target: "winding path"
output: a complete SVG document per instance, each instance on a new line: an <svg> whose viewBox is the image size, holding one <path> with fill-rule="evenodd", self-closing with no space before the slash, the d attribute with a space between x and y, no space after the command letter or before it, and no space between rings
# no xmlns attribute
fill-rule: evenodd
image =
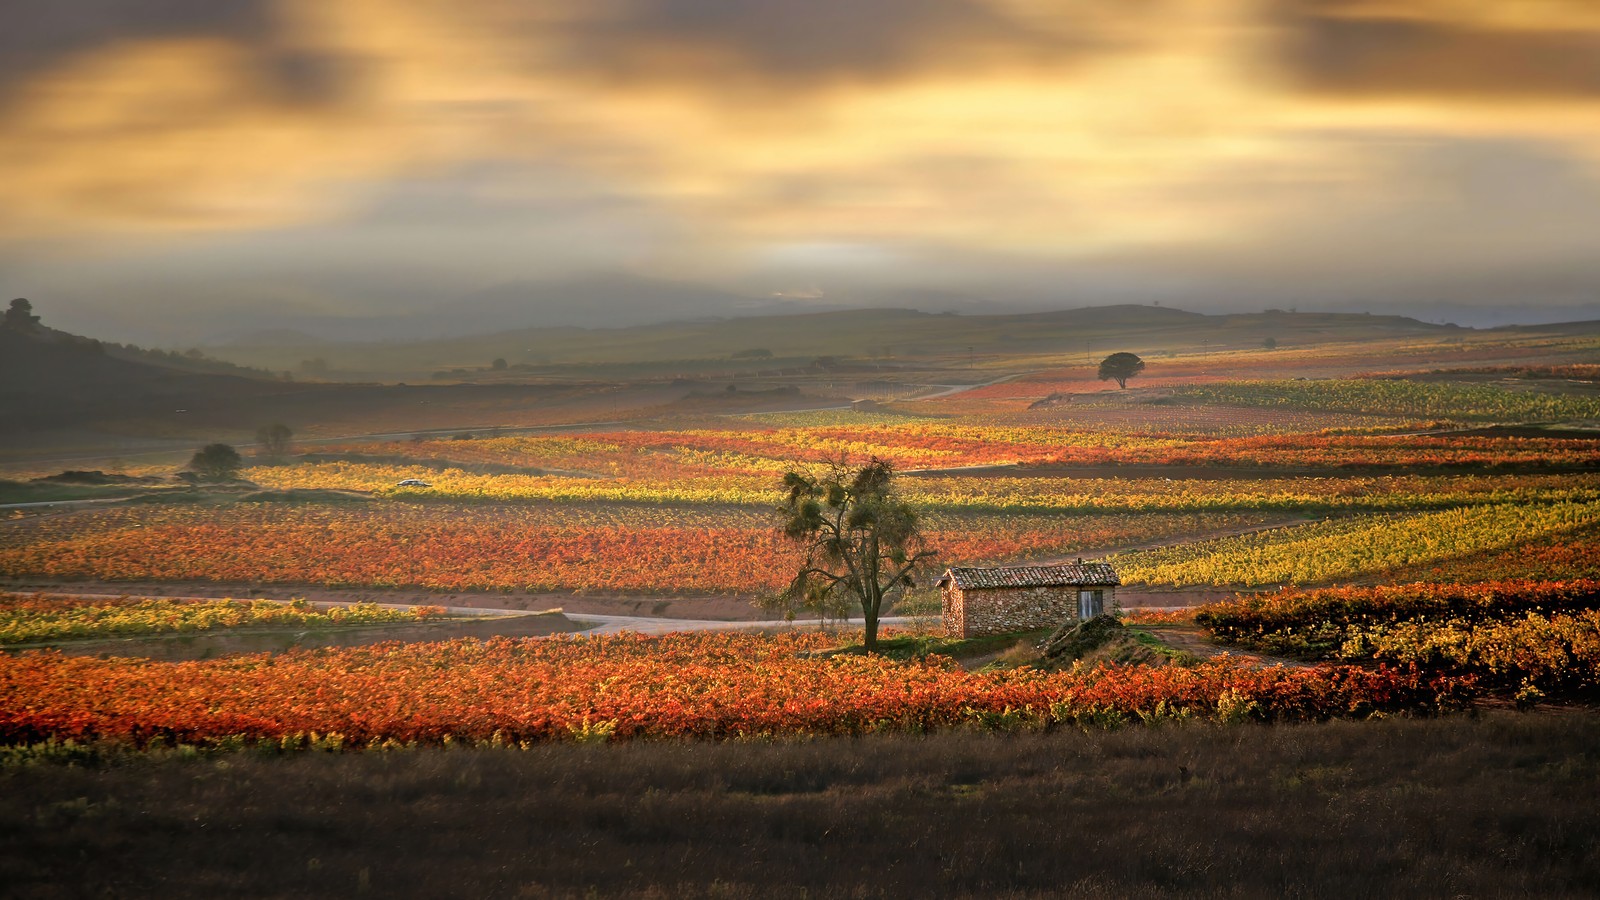
<svg viewBox="0 0 1600 900"><path fill-rule="evenodd" d="M584 627L573 633L587 635L624 633L661 634L682 631L722 631L759 629L821 627L818 619L772 620L716 620L575 613L565 615L573 622ZM450 617L469 619L517 618L544 615L551 611L472 607L446 606L445 610ZM317 599L305 601L308 605L322 608L345 607L361 604L388 609L405 610L432 604L411 604ZM115 600L128 595L49 590L7 591L22 596L41 596ZM216 601L217 597L163 595L160 599L191 601ZM879 620L882 625L904 625L916 621L911 617L886 617ZM831 619L832 623L849 624L860 620L850 619L843 623Z"/></svg>

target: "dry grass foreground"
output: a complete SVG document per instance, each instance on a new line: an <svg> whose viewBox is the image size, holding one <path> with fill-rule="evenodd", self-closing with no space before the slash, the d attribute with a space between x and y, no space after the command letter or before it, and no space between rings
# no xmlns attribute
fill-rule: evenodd
<svg viewBox="0 0 1600 900"><path fill-rule="evenodd" d="M1600 806L1600 714L1570 711L1292 726L1184 727L998 736L965 733L754 743L551 744L525 751L449 750L260 756L251 753L135 756L84 767L45 763L0 769L0 884L14 897L125 896L626 896L1318 897L1593 896L1600 892Z"/></svg>

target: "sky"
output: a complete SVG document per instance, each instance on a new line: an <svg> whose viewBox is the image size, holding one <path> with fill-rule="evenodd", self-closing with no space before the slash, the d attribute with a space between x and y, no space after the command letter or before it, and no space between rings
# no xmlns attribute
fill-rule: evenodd
<svg viewBox="0 0 1600 900"><path fill-rule="evenodd" d="M99 336L168 345L293 326L336 337L407 337L523 326L628 324L681 317L869 305L983 312L1150 302L1207 312L1275 308L1395 312L1470 325L1600 318L1600 3L1586 0L151 0L6 1L0 52L0 292L29 297L48 323Z"/></svg>

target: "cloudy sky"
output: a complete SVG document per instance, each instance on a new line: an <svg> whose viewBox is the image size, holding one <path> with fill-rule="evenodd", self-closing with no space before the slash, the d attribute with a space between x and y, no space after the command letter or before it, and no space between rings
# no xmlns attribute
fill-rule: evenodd
<svg viewBox="0 0 1600 900"><path fill-rule="evenodd" d="M246 328L315 323L380 332L485 330L511 324L607 323L812 305L902 304L932 309L1039 308L1149 301L1201 310L1281 308L1401 311L1474 324L1600 317L1600 4L1590 0L913 0L12 0L0 45L0 291L31 298L49 322L111 337L186 341Z"/></svg>

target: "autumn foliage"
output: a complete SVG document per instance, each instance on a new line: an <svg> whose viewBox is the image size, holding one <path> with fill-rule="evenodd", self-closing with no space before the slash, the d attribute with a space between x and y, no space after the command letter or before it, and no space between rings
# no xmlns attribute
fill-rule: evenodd
<svg viewBox="0 0 1600 900"><path fill-rule="evenodd" d="M881 656L813 655L831 639L815 634L773 636L689 634L391 644L178 663L80 657L38 651L0 658L0 743L102 739L220 745L266 740L285 746L361 747L459 742L503 743L660 737L719 738L919 731L962 726L1010 731L1064 724L1108 725L1166 718L1297 720L1355 716L1455 703L1470 694L1471 683L1385 667L1251 668L1224 660L1189 668L1107 667L1081 672L968 673L943 657L901 663Z"/></svg>
<svg viewBox="0 0 1600 900"><path fill-rule="evenodd" d="M1443 673L1469 674L1485 686L1515 690L1520 699L1531 700L1550 692L1593 693L1600 684L1600 580L1545 582L1513 580L1475 584L1419 584L1293 591L1245 597L1207 607L1196 613L1196 621L1222 640L1266 651L1337 660L1374 660L1416 666Z"/></svg>
<svg viewBox="0 0 1600 900"><path fill-rule="evenodd" d="M299 599L286 602L256 599L221 599L213 600L135 597L102 598L0 594L0 645L73 639L189 632L251 627L291 627L302 628L425 621L445 615L442 607L420 606L401 609L361 603L318 609Z"/></svg>
<svg viewBox="0 0 1600 900"><path fill-rule="evenodd" d="M1231 585L1316 584L1411 567L1428 567L1482 554L1564 540L1567 535L1600 525L1600 499L1577 502L1517 503L1459 507L1398 517L1369 515L1202 541L1119 556L1115 561L1125 584Z"/></svg>
<svg viewBox="0 0 1600 900"><path fill-rule="evenodd" d="M246 504L221 507L157 506L79 512L34 523L26 532L0 533L0 571L59 578L89 578L111 581L194 581L428 588L442 590L547 590L570 589L731 593L776 589L793 576L800 552L783 538L771 516L760 510L663 506L506 506L392 503L381 506ZM1231 525L1236 516L1195 514L1080 517L1038 516L973 516L931 520L927 538L944 559L960 561L1001 560L1027 554L1071 551Z"/></svg>
<svg viewBox="0 0 1600 900"><path fill-rule="evenodd" d="M1414 584L1287 590L1272 593L1241 595L1230 601L1211 604L1196 614L1196 621L1223 639L1241 641L1253 635L1289 632L1316 624L1372 624L1419 618L1463 617L1477 620L1535 610L1567 611L1600 608L1600 580L1553 582L1507 580L1473 584Z"/></svg>
<svg viewBox="0 0 1600 900"><path fill-rule="evenodd" d="M400 459L426 460L463 466L486 465L519 467L557 475L578 473L639 480L781 473L798 460L839 454L886 459L902 471L988 465L1163 465L1292 468L1531 466L1536 467L1590 465L1600 461L1600 440L1473 434L1342 434L1308 427L1297 433L1223 437L1172 432L1123 433L1085 427L909 422L897 424L601 432L579 435L530 435L489 437L472 440L366 443L334 446L323 455L390 464Z"/></svg>

